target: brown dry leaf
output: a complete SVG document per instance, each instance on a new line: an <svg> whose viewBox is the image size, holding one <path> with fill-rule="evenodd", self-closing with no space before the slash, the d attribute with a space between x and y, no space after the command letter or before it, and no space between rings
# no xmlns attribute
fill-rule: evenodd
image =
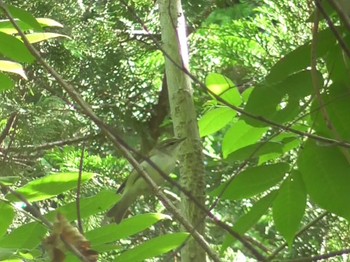
<svg viewBox="0 0 350 262"><path fill-rule="evenodd" d="M73 227L64 216L58 213L56 222L54 223L53 230L51 235L45 239L44 243L47 250L48 250L52 260L52 262L65 262L65 250L69 249L75 253L80 253L81 257L83 257L85 261L92 262L96 262L98 258L98 253L92 249L89 241L79 232L77 228Z"/></svg>

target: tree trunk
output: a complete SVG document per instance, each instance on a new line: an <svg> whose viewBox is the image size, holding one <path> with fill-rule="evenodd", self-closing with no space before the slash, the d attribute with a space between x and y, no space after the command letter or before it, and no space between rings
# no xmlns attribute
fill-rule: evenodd
<svg viewBox="0 0 350 262"><path fill-rule="evenodd" d="M188 69L188 53L184 15L182 9L180 0L160 0L160 21L161 25L163 49L165 57L165 65L169 96L170 105L175 134L178 137L186 137L179 156L181 184L185 188L204 206L205 198L204 165L202 151L193 98L193 92L190 78L185 73L183 68ZM180 209L183 216L203 235L205 226L203 213L189 198L182 194ZM206 260L206 255L202 248L191 238L181 252L182 262L202 262Z"/></svg>

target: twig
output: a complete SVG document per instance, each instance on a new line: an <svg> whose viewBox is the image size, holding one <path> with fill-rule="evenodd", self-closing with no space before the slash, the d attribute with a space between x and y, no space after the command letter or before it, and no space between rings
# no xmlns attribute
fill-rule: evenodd
<svg viewBox="0 0 350 262"><path fill-rule="evenodd" d="M6 151L11 152L16 152L25 150L32 151L38 151L45 150L61 146L63 146L77 143L91 139L97 138L101 134L89 134L91 135L82 136L69 139L51 142L50 142L40 145L34 146L36 145L27 145L19 147L14 148L10 148Z"/></svg>
<svg viewBox="0 0 350 262"><path fill-rule="evenodd" d="M285 261L292 262L305 262L316 261L325 260L333 257L340 256L347 254L350 254L350 249L344 249L342 250L336 251L328 253L321 255L309 257L299 258L287 260Z"/></svg>
<svg viewBox="0 0 350 262"><path fill-rule="evenodd" d="M15 126L18 119L18 112L12 112L10 115L4 128L0 135L0 146L1 146L4 140L8 135L9 134L12 127Z"/></svg>
<svg viewBox="0 0 350 262"><path fill-rule="evenodd" d="M0 186L9 192L17 198L26 204L26 206L29 212L31 213L41 221L50 229L54 228L53 227L52 223L47 220L40 212L37 208L32 205L23 195L15 191L9 187L0 182Z"/></svg>
<svg viewBox="0 0 350 262"><path fill-rule="evenodd" d="M81 188L82 176L84 159L85 147L85 143L83 143L81 151L81 154L79 168L79 174L78 176L77 187L76 202L77 214L78 228L80 233L83 234L84 234L83 225L82 227L81 213L80 204Z"/></svg>

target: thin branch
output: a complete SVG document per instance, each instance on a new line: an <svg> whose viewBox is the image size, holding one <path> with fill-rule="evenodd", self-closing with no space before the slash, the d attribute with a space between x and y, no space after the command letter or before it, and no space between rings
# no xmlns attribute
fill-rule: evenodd
<svg viewBox="0 0 350 262"><path fill-rule="evenodd" d="M316 261L325 260L333 257L347 255L345 254L350 254L350 249L344 249L342 250L336 251L328 253L321 255L309 257L299 258L287 260L285 261L292 262L305 262Z"/></svg>
<svg viewBox="0 0 350 262"><path fill-rule="evenodd" d="M81 136L77 137L58 141L50 142L40 145L27 145L19 147L14 148L10 148L6 151L11 152L20 152L24 150L32 151L36 152L37 151L45 150L57 147L69 145L74 144L91 139L97 138L101 134L89 134L91 135Z"/></svg>
<svg viewBox="0 0 350 262"><path fill-rule="evenodd" d="M9 135L11 128L13 128L13 126L15 126L18 119L18 112L15 112L11 113L3 130L0 135L0 146L1 146L6 137Z"/></svg>
<svg viewBox="0 0 350 262"><path fill-rule="evenodd" d="M26 206L27 210L41 221L50 229L54 228L53 227L52 223L47 220L40 212L37 208L32 205L23 195L15 191L9 187L0 182L0 187L1 187L12 194L13 195L24 203L26 204Z"/></svg>
<svg viewBox="0 0 350 262"><path fill-rule="evenodd" d="M81 154L79 168L79 174L78 176L77 187L76 202L77 214L78 228L80 233L83 234L84 234L83 225L82 227L81 213L80 202L82 177L83 167L84 159L85 147L85 143L83 143L81 151Z"/></svg>

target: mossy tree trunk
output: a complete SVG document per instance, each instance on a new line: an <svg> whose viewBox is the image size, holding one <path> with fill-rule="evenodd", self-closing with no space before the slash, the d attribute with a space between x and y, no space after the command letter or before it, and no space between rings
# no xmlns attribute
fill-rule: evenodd
<svg viewBox="0 0 350 262"><path fill-rule="evenodd" d="M184 15L182 9L180 0L159 0L162 37L162 45L165 56L165 65L171 112L176 137L187 137L184 143L179 157L180 161L180 173L182 186L188 190L198 202L204 206L205 198L204 165L201 145L194 103L193 102L193 92L190 77L184 72L188 69L188 53ZM203 235L205 226L203 213L191 200L182 193L180 209L183 216ZM206 255L202 248L192 238L186 245L182 251L181 257L183 262L191 262L195 261L202 262L206 260Z"/></svg>

